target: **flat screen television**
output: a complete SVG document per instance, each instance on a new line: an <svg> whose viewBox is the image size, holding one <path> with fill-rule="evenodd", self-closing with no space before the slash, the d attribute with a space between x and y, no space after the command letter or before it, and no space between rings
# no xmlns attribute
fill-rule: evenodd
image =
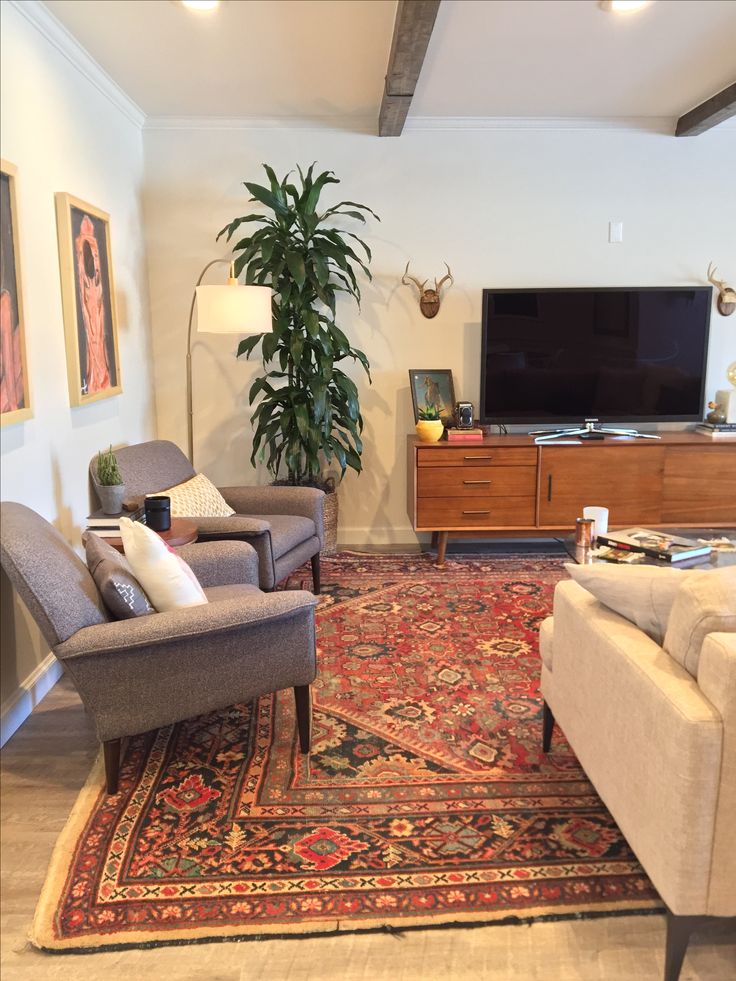
<svg viewBox="0 0 736 981"><path fill-rule="evenodd" d="M650 287L646 288L488 289L483 291L480 422L489 423L581 423L585 418L622 422L700 421L702 417L712 289L708 287Z"/></svg>

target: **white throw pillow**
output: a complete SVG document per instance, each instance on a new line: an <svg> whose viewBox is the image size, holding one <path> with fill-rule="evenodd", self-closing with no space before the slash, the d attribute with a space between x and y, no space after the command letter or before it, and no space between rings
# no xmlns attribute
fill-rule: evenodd
<svg viewBox="0 0 736 981"><path fill-rule="evenodd" d="M120 518L120 529L125 555L136 577L156 610L162 612L184 607L206 604L208 600L192 569L153 531L140 522L134 522L127 518Z"/></svg>
<svg viewBox="0 0 736 981"><path fill-rule="evenodd" d="M182 483L148 496L169 496L171 504L171 517L228 517L236 513L227 503L218 490L204 474L199 473L189 480Z"/></svg>
<svg viewBox="0 0 736 981"><path fill-rule="evenodd" d="M672 611L664 643L666 651L692 675L696 677L701 650L707 634L714 632L736 632L736 567L727 567L720 569L692 572L687 581L678 592Z"/></svg>
<svg viewBox="0 0 736 981"><path fill-rule="evenodd" d="M693 573L689 570L682 570L670 567L617 565L600 563L588 565L566 564L565 567L571 577L606 606L635 624L658 644L662 646L671 612L679 588Z"/></svg>

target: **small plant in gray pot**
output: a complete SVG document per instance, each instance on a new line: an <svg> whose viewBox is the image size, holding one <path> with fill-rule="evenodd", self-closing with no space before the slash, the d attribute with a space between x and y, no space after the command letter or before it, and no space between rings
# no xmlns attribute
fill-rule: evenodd
<svg viewBox="0 0 736 981"><path fill-rule="evenodd" d="M110 446L109 451L99 451L98 454L96 470L97 474L97 485L96 490L104 513L108 515L116 515L122 512L122 506L125 495L125 488L115 454Z"/></svg>

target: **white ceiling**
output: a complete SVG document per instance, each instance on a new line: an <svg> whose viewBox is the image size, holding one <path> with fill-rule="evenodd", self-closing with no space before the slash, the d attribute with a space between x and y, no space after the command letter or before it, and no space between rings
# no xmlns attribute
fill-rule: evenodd
<svg viewBox="0 0 736 981"><path fill-rule="evenodd" d="M601 11L597 0L443 0L412 106L411 117L677 117L736 80L736 0L662 0L637 13L619 16ZM381 100L396 7L396 0L227 0L215 14L196 15L167 0L45 0L45 5L148 116L283 117L376 117Z"/></svg>

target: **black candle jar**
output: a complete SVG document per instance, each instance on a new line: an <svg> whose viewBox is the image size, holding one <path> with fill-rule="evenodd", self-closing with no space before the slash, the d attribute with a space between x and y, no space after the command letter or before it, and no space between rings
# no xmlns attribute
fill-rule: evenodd
<svg viewBox="0 0 736 981"><path fill-rule="evenodd" d="M153 496L145 498L145 506L146 526L157 532L168 531L171 527L171 516L170 497L163 495Z"/></svg>

